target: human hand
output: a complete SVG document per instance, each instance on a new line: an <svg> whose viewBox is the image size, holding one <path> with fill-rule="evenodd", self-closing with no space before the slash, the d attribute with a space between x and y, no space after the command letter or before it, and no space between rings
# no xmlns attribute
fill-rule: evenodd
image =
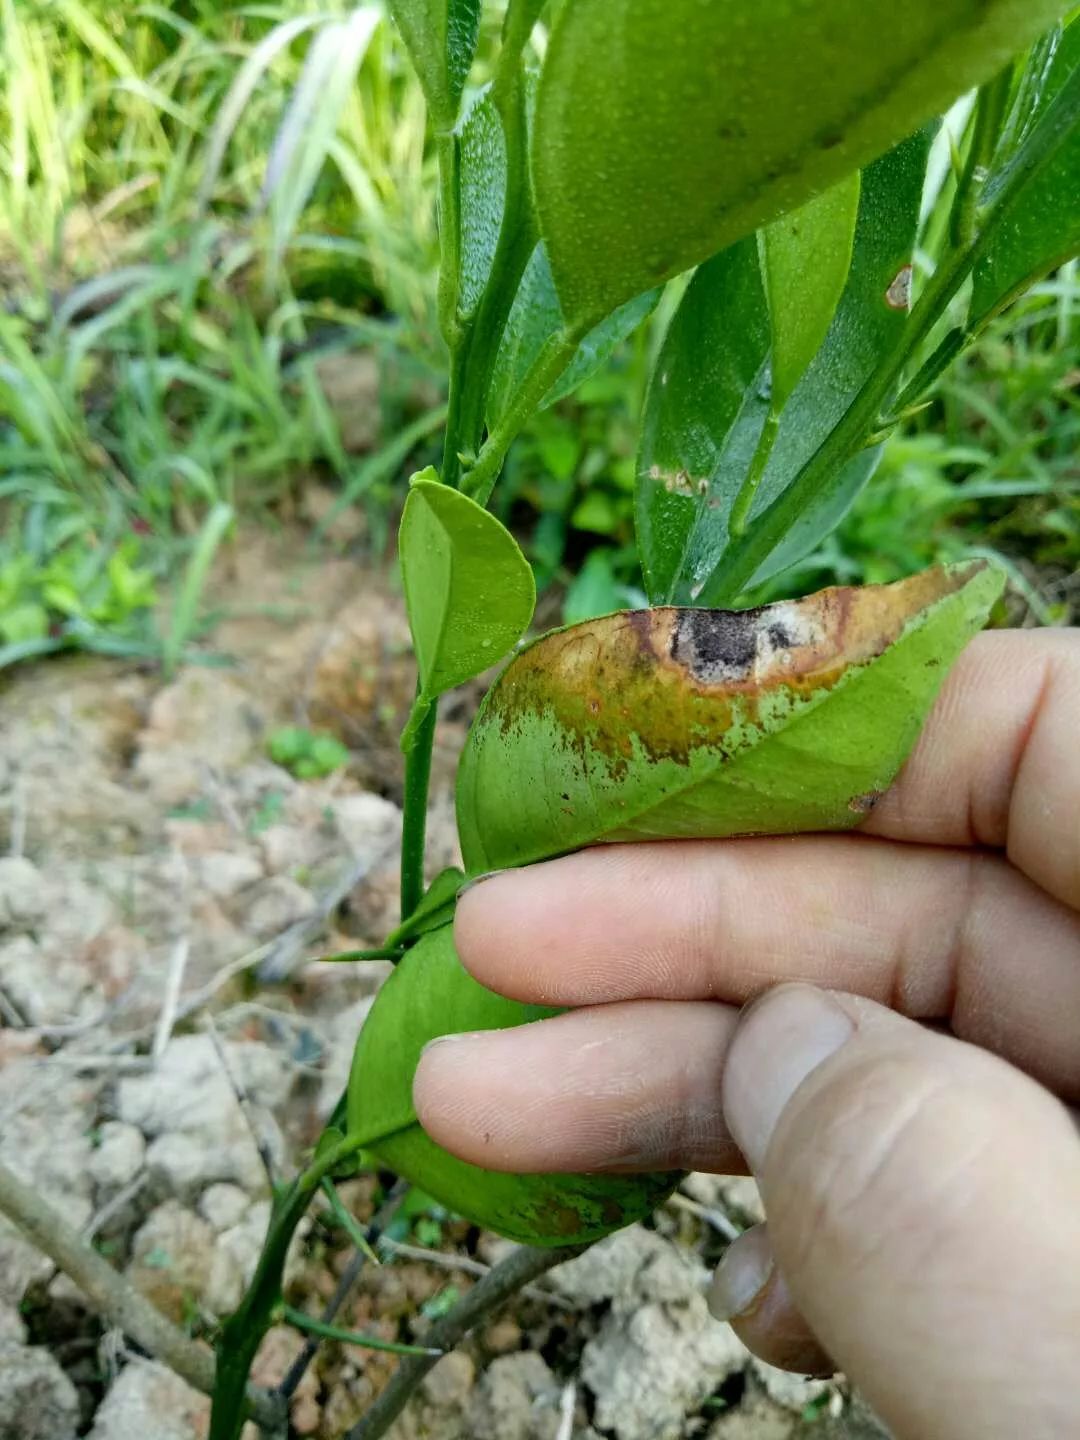
<svg viewBox="0 0 1080 1440"><path fill-rule="evenodd" d="M718 1269L712 1306L762 1358L797 1371L842 1367L903 1440L1080 1436L1080 1136L1067 1106L1080 1103L1080 637L1063 631L981 635L955 666L909 765L858 834L604 847L488 880L461 897L455 934L463 963L490 988L523 1001L581 1008L533 1027L438 1040L424 1053L414 1086L419 1119L440 1144L478 1165L521 1172L682 1168L757 1175L769 1221L736 1240Z"/></svg>

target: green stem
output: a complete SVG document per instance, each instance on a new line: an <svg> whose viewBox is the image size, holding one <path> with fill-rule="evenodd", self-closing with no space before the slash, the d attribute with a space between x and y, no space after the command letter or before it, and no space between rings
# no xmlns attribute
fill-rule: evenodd
<svg viewBox="0 0 1080 1440"><path fill-rule="evenodd" d="M318 1157L290 1186L275 1197L271 1220L254 1276L239 1308L224 1325L217 1346L216 1381L208 1440L238 1440L247 1413L246 1388L252 1362L281 1302L283 1275L289 1244L323 1178L359 1147L347 1138Z"/></svg>
<svg viewBox="0 0 1080 1440"><path fill-rule="evenodd" d="M876 429L882 406L900 382L908 364L936 327L952 299L991 244L1012 203L1035 172L1052 159L1080 119L1080 71L1069 80L1034 131L1027 138L996 183L993 207L983 215L978 236L965 250L949 253L919 300L893 350L872 375L837 426L787 489L760 515L744 536L731 544L703 587L698 602L704 606L730 606L752 580L756 571L819 492Z"/></svg>
<svg viewBox="0 0 1080 1440"><path fill-rule="evenodd" d="M359 963L388 960L396 962L403 957L404 948L387 946L378 948L357 950L324 955L315 957L314 963L326 964L345 963Z"/></svg>
<svg viewBox="0 0 1080 1440"><path fill-rule="evenodd" d="M474 465L464 478L462 489L481 505L486 505L510 445L537 410L548 392L566 369L576 352L582 338L579 330L558 332L546 342L519 388L511 406L488 437Z"/></svg>
<svg viewBox="0 0 1080 1440"><path fill-rule="evenodd" d="M739 538L745 533L750 512L757 492L773 451L780 428L780 412L772 408L766 419L748 472L733 504L729 520L729 534L734 538Z"/></svg>
<svg viewBox="0 0 1080 1440"><path fill-rule="evenodd" d="M427 810L433 747L437 717L437 701L424 702L425 707L415 724L411 721L407 732L409 739L405 754L405 769L401 863L401 919L403 923L412 915L422 899L424 890L424 862Z"/></svg>
<svg viewBox="0 0 1080 1440"><path fill-rule="evenodd" d="M284 1306L281 1312L284 1321L296 1328L324 1338L362 1347L406 1356L440 1358L446 1352L435 1348L388 1341L353 1331L331 1324L327 1324L292 1307Z"/></svg>
<svg viewBox="0 0 1080 1440"><path fill-rule="evenodd" d="M438 313L440 330L452 355L458 347L460 338L459 304L461 259L460 168L460 145L456 134L449 132L438 135L436 143L439 179L439 212L440 268L438 291Z"/></svg>
<svg viewBox="0 0 1080 1440"><path fill-rule="evenodd" d="M980 89L976 106L972 136L965 165L959 181L950 219L950 237L953 248L960 251L975 242L979 203L1000 134L1012 80L1012 67L1008 66Z"/></svg>

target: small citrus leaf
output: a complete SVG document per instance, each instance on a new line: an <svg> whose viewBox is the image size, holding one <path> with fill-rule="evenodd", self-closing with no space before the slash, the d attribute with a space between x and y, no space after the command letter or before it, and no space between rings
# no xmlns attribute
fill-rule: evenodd
<svg viewBox="0 0 1080 1440"><path fill-rule="evenodd" d="M506 186L506 148L501 121L489 87L478 93L470 107L471 95L466 98L467 113L459 124L461 239L459 311L464 316L474 316L488 282L501 228Z"/></svg>
<svg viewBox="0 0 1080 1440"><path fill-rule="evenodd" d="M1011 201L987 253L975 267L969 326L975 331L1046 274L1080 252L1080 127L1075 127L1047 162L1036 168ZM1042 55L1042 71L1037 82L1037 97L1024 121L1029 132L1047 113L1066 87L1080 88L1080 16L1061 33L1049 59ZM988 202L993 203L994 177L988 187Z"/></svg>
<svg viewBox="0 0 1080 1440"><path fill-rule="evenodd" d="M419 1126L412 1101L412 1082L422 1049L430 1041L444 1034L508 1028L546 1018L556 1012L504 999L482 988L463 968L454 950L451 924L425 935L404 959L379 992L357 1043L348 1090L348 1134L389 1168L418 1185L446 1207L484 1227L526 1244L553 1245L591 1241L648 1215L678 1181L675 1174L635 1176L514 1175L487 1171L454 1158L435 1144Z"/></svg>
<svg viewBox="0 0 1080 1440"><path fill-rule="evenodd" d="M452 127L477 46L482 0L389 0L389 8L409 51L436 126L445 129Z"/></svg>
<svg viewBox="0 0 1080 1440"><path fill-rule="evenodd" d="M775 399L770 399L767 369L771 330L756 244L750 237L710 260L697 271L670 325L654 369L644 414L635 503L638 540L647 592L653 603L691 603L729 544L729 519ZM873 163L863 176L850 272L827 338L782 410L777 434L757 490L756 507L764 508L784 492L838 424L882 359L896 343L907 321L906 293L932 135L928 127ZM756 584L801 559L837 524L876 466L877 452L863 448L839 467L753 579Z"/></svg>
<svg viewBox="0 0 1080 1440"><path fill-rule="evenodd" d="M488 396L488 424L493 428L509 409L520 386L546 343L566 327L545 248L541 242L535 249L524 274L503 335ZM605 362L615 348L651 314L660 300L661 289L657 288L637 297L617 309L585 336L570 364L542 402L544 409L573 392Z"/></svg>
<svg viewBox="0 0 1080 1440"><path fill-rule="evenodd" d="M420 903L407 920L387 937L386 948L398 947L444 925L453 918L458 893L466 878L464 872L456 867L448 867L439 873L432 882Z"/></svg>
<svg viewBox="0 0 1080 1440"><path fill-rule="evenodd" d="M408 614L420 672L421 696L417 711L438 695L478 675L505 656L527 630L535 603L535 587L531 569L516 542L502 524L468 497L438 482L432 469L413 477L400 528L399 551Z"/></svg>
<svg viewBox="0 0 1080 1440"><path fill-rule="evenodd" d="M1073 6L1073 0L908 0L900 13L891 0L829 0L829 4L758 0L621 0L615 20L611 0L574 0L560 6L552 30L539 90L532 154L538 216L565 314L572 327L592 325L613 309L800 205L896 144L967 89L991 76Z"/></svg>
<svg viewBox="0 0 1080 1440"><path fill-rule="evenodd" d="M661 609L620 613L551 633L518 655L489 692L473 725L459 769L457 800L459 830L466 867L470 874L522 865L601 842L842 829L855 825L894 778L916 737L950 664L985 621L1004 584L1001 572L982 561L932 569L891 586L828 589L806 599L744 611Z"/></svg>
<svg viewBox="0 0 1080 1440"><path fill-rule="evenodd" d="M862 177L856 172L797 210L768 226L762 234L763 270L772 328L772 406L779 412L824 342L843 292L851 265Z"/></svg>

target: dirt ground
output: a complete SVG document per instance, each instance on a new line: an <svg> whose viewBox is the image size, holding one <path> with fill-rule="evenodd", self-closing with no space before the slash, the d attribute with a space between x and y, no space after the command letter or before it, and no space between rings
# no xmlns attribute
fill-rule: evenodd
<svg viewBox="0 0 1080 1440"><path fill-rule="evenodd" d="M213 598L218 622L204 649L209 664L189 665L170 683L138 665L80 657L24 668L0 680L0 1157L178 1323L205 1334L236 1305L254 1265L268 1209L268 1182L260 1148L286 1173L316 1137L345 1082L356 1034L387 967L319 964L319 954L380 942L395 922L401 771L396 741L414 684L402 604L392 579L353 560L311 554L298 534L247 534L223 563ZM840 1383L792 1379L750 1360L730 1330L709 1320L702 1295L709 1271L731 1236L761 1211L752 1182L693 1175L650 1227L634 1227L561 1269L436 1367L394 1432L395 1440L677 1440L788 1440L791 1436L884 1435ZM206 1434L208 1403L100 1322L71 1283L0 1220L0 1440L194 1440ZM416 1340L502 1251L504 1242L427 1206L391 1226L382 1268L366 1267L340 1313L339 1324L389 1339ZM345 1433L395 1368L394 1356L326 1342L291 1403L294 1433L329 1440ZM293 1253L287 1298L315 1314L333 1290L352 1253L330 1213L316 1208ZM451 783L474 697L465 694L444 707L434 768L431 871L456 859ZM349 766L326 780L300 782L267 758L266 736L282 723L335 731L351 747ZM270 1334L256 1364L256 1380L275 1385L302 1345L284 1326ZM366 1175L343 1189L360 1220L372 1217L389 1178Z"/></svg>

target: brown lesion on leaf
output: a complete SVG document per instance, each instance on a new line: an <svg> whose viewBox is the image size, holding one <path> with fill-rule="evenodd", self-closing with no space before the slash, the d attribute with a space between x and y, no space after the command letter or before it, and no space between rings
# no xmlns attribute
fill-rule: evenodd
<svg viewBox="0 0 1080 1440"><path fill-rule="evenodd" d="M849 810L860 815L868 815L873 811L885 792L878 790L854 796L848 803Z"/></svg>
<svg viewBox="0 0 1080 1440"><path fill-rule="evenodd" d="M655 760L685 762L700 745L737 749L745 740L745 728L761 725L766 703L772 716L787 703L793 708L837 684L848 670L877 658L898 639L908 622L922 610L965 585L984 562L946 569L940 567L889 586L827 589L804 599L741 612L669 607L620 613L552 633L520 655L489 695L484 718L508 735L523 715L546 713L556 721L562 742L577 753L586 768L601 756L617 780L638 750Z"/></svg>
<svg viewBox="0 0 1080 1440"><path fill-rule="evenodd" d="M654 463L647 472L648 478L658 484L662 484L667 492L689 498L703 498L709 493L709 481L707 477L693 477L686 469L668 470Z"/></svg>

